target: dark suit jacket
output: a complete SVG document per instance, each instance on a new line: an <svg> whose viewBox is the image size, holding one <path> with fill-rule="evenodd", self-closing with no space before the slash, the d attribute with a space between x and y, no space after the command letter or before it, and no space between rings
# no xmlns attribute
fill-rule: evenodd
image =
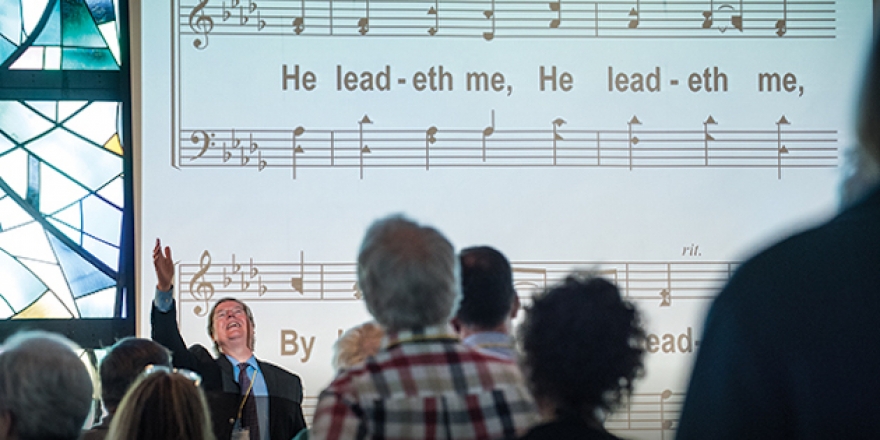
<svg viewBox="0 0 880 440"><path fill-rule="evenodd" d="M202 387L205 392L212 417L213 427L218 440L230 439L241 398L239 387L233 376L233 366L225 356L221 355L214 359L205 347L198 345L187 348L180 334L176 317L176 304L166 313L160 312L154 305L151 314L152 338L172 351L174 367L195 371L202 376ZM271 440L289 440L306 427L301 407L303 397L301 381L298 376L270 363L258 361L269 392L269 414L270 436Z"/></svg>
<svg viewBox="0 0 880 440"><path fill-rule="evenodd" d="M866 198L820 226L795 235L765 250L742 265L716 299L709 312L677 432L678 439L834 439L877 438L880 433L877 400L880 395L880 333L877 326L880 313L880 187Z"/></svg>

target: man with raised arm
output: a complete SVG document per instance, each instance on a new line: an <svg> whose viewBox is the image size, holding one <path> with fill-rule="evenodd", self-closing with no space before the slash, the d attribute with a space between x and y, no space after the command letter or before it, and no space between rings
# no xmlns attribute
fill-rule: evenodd
<svg viewBox="0 0 880 440"><path fill-rule="evenodd" d="M289 440L305 427L301 406L303 395L301 382L298 376L270 363L257 360L254 355L254 320L252 312L245 303L233 298L222 298L215 303L208 316L208 330L218 357L213 358L202 345L194 345L188 349L181 336L176 318L176 306L173 296L174 265L169 247L163 247L158 239L152 253L157 279L157 285L151 314L152 338L172 350L174 367L190 369L202 375L204 388L211 411L214 430L218 440L235 439L266 440Z"/></svg>

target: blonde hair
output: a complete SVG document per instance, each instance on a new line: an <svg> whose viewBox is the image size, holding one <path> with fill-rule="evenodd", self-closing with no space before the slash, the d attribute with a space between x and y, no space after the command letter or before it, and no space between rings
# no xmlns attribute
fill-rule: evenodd
<svg viewBox="0 0 880 440"><path fill-rule="evenodd" d="M194 381L179 373L159 370L142 376L135 382L122 400L112 420L107 436L108 440L215 440L204 394Z"/></svg>
<svg viewBox="0 0 880 440"><path fill-rule="evenodd" d="M348 330L334 343L334 355L332 361L333 368L338 371L350 368L353 366L362 362L368 357L374 355L378 352L385 331L375 321L369 321Z"/></svg>

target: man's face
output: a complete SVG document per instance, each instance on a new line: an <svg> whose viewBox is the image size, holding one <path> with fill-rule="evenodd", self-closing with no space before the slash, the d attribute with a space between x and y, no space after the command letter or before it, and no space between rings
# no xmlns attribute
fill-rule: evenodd
<svg viewBox="0 0 880 440"><path fill-rule="evenodd" d="M249 347L249 342L252 329L247 314L242 305L235 301L226 301L216 306L214 313L214 339L218 344L222 352L227 347L240 345Z"/></svg>

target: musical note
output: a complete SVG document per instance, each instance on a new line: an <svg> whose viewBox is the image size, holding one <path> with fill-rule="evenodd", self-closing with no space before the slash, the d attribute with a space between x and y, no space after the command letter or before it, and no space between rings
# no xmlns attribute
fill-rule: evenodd
<svg viewBox="0 0 880 440"><path fill-rule="evenodd" d="M708 125L716 125L717 123L710 114L706 121L703 122L704 130L704 149L705 165L708 166L709 164L709 141L713 141L716 139L708 132Z"/></svg>
<svg viewBox="0 0 880 440"><path fill-rule="evenodd" d="M553 29L559 28L561 21L561 0L558 0L550 3L549 4L550 11L557 12L557 17L551 20L549 27Z"/></svg>
<svg viewBox="0 0 880 440"><path fill-rule="evenodd" d="M299 277L291 277L290 282L293 289L298 292L302 295L304 294L304 251L300 251L300 272Z"/></svg>
<svg viewBox="0 0 880 440"><path fill-rule="evenodd" d="M634 115L631 120L627 122L628 130L628 142L629 164L629 169L632 170L633 164L633 147L639 143L639 138L633 135L633 125L642 125L639 119Z"/></svg>
<svg viewBox="0 0 880 440"><path fill-rule="evenodd" d="M438 14L439 6L439 0L435 0L434 6L431 6L427 12L428 15L433 15L435 21L434 26L429 28L428 31L429 35L434 36L438 32L439 28L439 12Z"/></svg>
<svg viewBox="0 0 880 440"><path fill-rule="evenodd" d="M301 9L300 16L294 18L292 24L294 28L294 32L298 35L302 33L305 27L305 0L301 0Z"/></svg>
<svg viewBox="0 0 880 440"><path fill-rule="evenodd" d="M482 161L485 162L486 160L486 138L494 134L495 126L495 115L494 108L491 112L491 125L484 128L482 132Z"/></svg>
<svg viewBox="0 0 880 440"><path fill-rule="evenodd" d="M666 409L665 405L668 400L673 396L673 391L667 389L660 393L660 406L661 436L661 440L665 440L665 431L672 429L673 424L673 420L667 418L666 413Z"/></svg>
<svg viewBox="0 0 880 440"><path fill-rule="evenodd" d="M783 154L788 154L789 152L785 145L782 144L781 135L782 129L782 125L789 125L790 123L783 114L779 121L776 122L777 128L777 159L778 179L781 179L782 157Z"/></svg>
<svg viewBox="0 0 880 440"><path fill-rule="evenodd" d="M211 268L211 256L206 249L201 255L199 263L199 270L193 276L190 281L189 286L190 294L195 300L204 302L204 309L200 305L194 306L194 312L199 316L205 316L208 311L208 303L212 300L214 293L214 287L212 283L205 280L205 273Z"/></svg>
<svg viewBox="0 0 880 440"><path fill-rule="evenodd" d="M365 35L369 32L370 20L370 4L369 0L365 0L365 16L359 19L358 24L359 32L361 35Z"/></svg>
<svg viewBox="0 0 880 440"><path fill-rule="evenodd" d="M190 158L190 161L194 160L204 155L210 145L214 145L214 142L209 140L209 135L203 130L197 130L199 131L194 131L190 138L190 139L193 144L202 144L200 151L194 156ZM210 136L212 138L215 136L213 132Z"/></svg>
<svg viewBox="0 0 880 440"><path fill-rule="evenodd" d="M302 135L305 130L303 126L298 126L293 130L292 135L291 148L292 146L293 172L293 179L296 179L297 165L297 154L304 153L304 149L297 142L297 137Z"/></svg>
<svg viewBox="0 0 880 440"><path fill-rule="evenodd" d="M708 29L712 27L713 23L714 0L710 0L709 8L710 9L702 12L704 19L702 23L702 29Z"/></svg>
<svg viewBox="0 0 880 440"><path fill-rule="evenodd" d="M491 20L491 31L483 32L483 38L487 41L491 41L494 37L496 28L495 5L495 0L491 0L491 10L484 10L483 14L485 18Z"/></svg>
<svg viewBox="0 0 880 440"><path fill-rule="evenodd" d="M634 29L639 26L640 18L640 0L636 0L636 6L629 11L630 20L628 23L628 29Z"/></svg>
<svg viewBox="0 0 880 440"><path fill-rule="evenodd" d="M359 151L360 169L360 178L363 179L364 160L364 154L372 153L368 146L364 143L363 138L363 128L364 124L372 124L372 122L367 115L363 115L365 116L358 122L359 126L359 143L360 147Z"/></svg>
<svg viewBox="0 0 880 440"><path fill-rule="evenodd" d="M783 6L783 18L777 21L775 25L776 31L777 36L781 37L785 35L787 31L787 0L782 0Z"/></svg>
<svg viewBox="0 0 880 440"><path fill-rule="evenodd" d="M557 132L557 128L566 123L566 121L561 118L556 118L552 123L553 145L552 143L553 153L553 165L557 165L557 142L564 140L562 136Z"/></svg>
<svg viewBox="0 0 880 440"><path fill-rule="evenodd" d="M213 29L214 24L213 19L204 12L208 0L202 0L193 9L189 15L189 26L193 32L203 34L204 42L200 38L196 38L193 42L194 47L199 50L202 50L206 48L208 44L208 35Z"/></svg>
<svg viewBox="0 0 880 440"><path fill-rule="evenodd" d="M436 142L436 135L438 130L436 126L431 126L426 130L425 149L425 164L426 170L430 170L430 146Z"/></svg>
<svg viewBox="0 0 880 440"><path fill-rule="evenodd" d="M661 301L660 307L667 307L671 306L672 296L672 271L671 264L667 263L666 266L666 279L667 283L666 288L662 289L660 293Z"/></svg>
<svg viewBox="0 0 880 440"><path fill-rule="evenodd" d="M743 31L743 0L740 0L739 5L739 15L731 15L731 23L733 27L737 29L741 32Z"/></svg>

